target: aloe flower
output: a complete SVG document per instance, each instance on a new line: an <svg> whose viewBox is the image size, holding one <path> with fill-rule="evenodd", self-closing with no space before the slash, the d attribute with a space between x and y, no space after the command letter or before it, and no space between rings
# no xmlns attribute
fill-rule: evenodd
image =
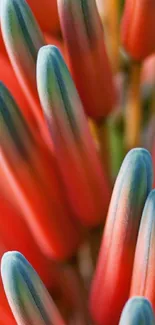
<svg viewBox="0 0 155 325"><path fill-rule="evenodd" d="M112 74L105 47L104 40L103 30L97 9L95 0L81 0L77 1L73 0L58 0L58 8L60 17L60 21L63 35L68 52L71 71L77 88L78 90L86 112L91 117L98 119L105 117L112 109L116 100L116 94L112 76Z"/></svg>
<svg viewBox="0 0 155 325"><path fill-rule="evenodd" d="M126 304L123 310L119 324L120 325L136 325L140 324L147 325L155 325L155 321L154 314L152 308L152 307L149 301L143 297L136 297L129 299L129 300Z"/></svg>
<svg viewBox="0 0 155 325"><path fill-rule="evenodd" d="M69 257L73 254L79 242L79 236L78 231L70 217L70 212L63 195L61 185L55 164L54 157L50 156L43 145L39 146L34 139L15 102L8 91L3 84L0 84L0 137L1 149L0 164L5 173L14 194L27 223L40 247L44 251L51 257L62 259Z"/></svg>
<svg viewBox="0 0 155 325"><path fill-rule="evenodd" d="M1 23L2 33L4 41L7 51L13 67L18 78L19 78L20 84L28 93L34 100L34 93L38 99L35 76L37 54L40 47L44 45L45 41L42 33L30 9L25 0L1 0Z"/></svg>
<svg viewBox="0 0 155 325"><path fill-rule="evenodd" d="M4 288L8 301L14 316L18 325L36 324L41 325L66 325L50 296L44 285L35 271L23 255L15 251L4 254L1 264L1 271Z"/></svg>
<svg viewBox="0 0 155 325"><path fill-rule="evenodd" d="M140 220L141 214L147 197L152 187L152 164L150 154L144 149L139 148L131 150L126 157L119 172L114 188L111 200L104 232L96 271L93 280L90 298L90 309L93 318L96 322L98 324L114 325L118 323L121 312L129 294L133 263L136 244Z"/></svg>
<svg viewBox="0 0 155 325"><path fill-rule="evenodd" d="M8 59L8 58L7 54L2 51L3 48L0 42L0 68L1 66L0 73L0 79L14 96L15 99L18 105L21 109L25 118L29 124L29 126L36 137L40 137L40 131L38 130L37 119L34 115L32 109L32 103L29 103L27 98L24 93L21 86L16 77L16 75ZM64 54L64 49L63 44L59 40L54 37L49 35L45 35L46 41L59 47ZM43 124L41 127L41 133L44 137L46 129ZM39 104L38 106L38 111L39 109ZM46 136L47 138L47 133Z"/></svg>
<svg viewBox="0 0 155 325"><path fill-rule="evenodd" d="M155 306L154 214L155 189L152 193L152 163L150 154L145 149L139 148L129 151L117 176L117 170L124 156L124 129L119 122L118 115L124 127L124 106L128 103L140 103L140 64L127 59L122 53L120 62L118 57L119 47L118 21L120 13L120 2L104 0L105 18L109 26L102 26L97 9L95 0L14 0L0 0L0 160L0 251L1 267L0 290L0 325L127 325L155 325L153 310ZM152 0L142 0L135 8L131 0L133 12L141 18L131 21L131 31L135 26L135 39L141 32L150 30L154 8ZM154 47L152 31L149 36L143 32L144 46L139 38L135 45L134 52L123 43L125 48L133 59L141 60ZM109 165L113 166L114 175L117 179L111 196L112 185L110 181L111 171ZM128 26L129 10L126 14L128 0L126 1L122 25ZM129 135L134 135L134 119L141 110L137 109L132 115L132 130L128 127ZM107 44L113 66L111 70L106 50ZM143 131L137 127L136 135L139 140ZM144 1L149 5L142 16ZM114 80L111 71L119 71ZM97 268L96 262L100 244L101 244ZM151 112L153 121L155 109L150 107ZM149 14L149 24L141 24L148 19ZM130 82L126 90L126 80ZM116 105L118 111L112 111ZM107 37L104 38L103 27ZM152 14L149 13L152 5ZM136 9L141 7L142 11Z"/></svg>
<svg viewBox="0 0 155 325"><path fill-rule="evenodd" d="M42 106L45 113L46 120L51 134L57 161L61 174L63 180L66 187L66 193L70 202L73 212L80 219L84 225L92 226L97 225L103 220L109 203L110 195L109 185L103 170L88 128L88 124L86 119L80 99L63 58L57 48L53 46L47 46L42 48L39 52L37 64L37 80L38 90Z"/></svg>
<svg viewBox="0 0 155 325"><path fill-rule="evenodd" d="M139 61L144 60L148 56L152 54L155 50L155 33L154 35L155 22L154 18L155 14L155 5L154 0L126 0L121 25L121 38L122 44L128 53L134 60Z"/></svg>
<svg viewBox="0 0 155 325"><path fill-rule="evenodd" d="M132 278L130 295L140 295L144 296L149 299L152 304L154 311L155 309L155 190L152 190L147 199L145 205L141 221L138 238L137 242L134 262Z"/></svg>
<svg viewBox="0 0 155 325"><path fill-rule="evenodd" d="M25 0L2 0L0 9L2 34L4 41L12 66L17 77L29 103L31 107L37 127L47 142L49 141L48 137L48 133L45 128L39 101L36 84L36 63L38 50L45 44L45 40L43 35L30 9Z"/></svg>

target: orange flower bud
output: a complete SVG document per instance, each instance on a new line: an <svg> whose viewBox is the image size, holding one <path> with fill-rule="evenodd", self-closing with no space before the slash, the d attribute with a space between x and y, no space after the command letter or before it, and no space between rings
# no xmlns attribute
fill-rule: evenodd
<svg viewBox="0 0 155 325"><path fill-rule="evenodd" d="M140 149L134 149L129 152L124 160L116 181L113 192L110 204L102 241L97 267L92 286L90 298L90 309L94 320L96 324L100 325L104 324L109 325L117 325L119 321L120 315L129 295L133 264L136 245L141 215L146 199L152 187L152 164L151 157L145 149L138 148Z"/></svg>
<svg viewBox="0 0 155 325"><path fill-rule="evenodd" d="M71 70L76 86L84 106L85 112L91 117L98 119L107 116L115 104L116 97L114 83L110 66L104 43L104 37L102 25L97 10L95 0L75 1L74 0L70 1L58 0L58 6L60 17L60 21L63 35L68 52Z"/></svg>
<svg viewBox="0 0 155 325"><path fill-rule="evenodd" d="M121 37L122 43L125 49L130 55L133 59L138 61L143 60L148 56L155 51L155 35L154 31L155 27L155 4L154 0L126 0L124 12L121 25Z"/></svg>
<svg viewBox="0 0 155 325"><path fill-rule="evenodd" d="M131 297L137 295L145 296L152 304L153 308L155 312L155 216L155 190L152 190L147 199L144 208L140 226L138 238L136 247L131 285L131 291L130 293Z"/></svg>
<svg viewBox="0 0 155 325"><path fill-rule="evenodd" d="M2 34L7 51L10 60L15 73L17 77L21 87L24 92L27 99L31 107L32 113L35 119L38 126L39 130L43 137L47 142L50 142L48 133L45 127L44 128L45 124L42 116L42 112L38 96L36 84L36 62L38 50L45 44L44 36L41 31L34 16L29 7L26 1L22 0L12 0L14 1L3 0L1 4L1 22ZM54 43L53 42L52 37L50 42Z"/></svg>
<svg viewBox="0 0 155 325"><path fill-rule="evenodd" d="M111 189L105 172L102 168L100 160L96 152L95 148L88 126L87 120L85 116L81 102L74 84L66 65L60 52L55 46L46 46L39 50L37 65L37 80L38 90L40 98L53 143L55 155L65 189L67 197L74 215L86 226L97 226L100 222L104 221L110 199Z"/></svg>
<svg viewBox="0 0 155 325"><path fill-rule="evenodd" d="M46 254L55 258L62 259L69 257L74 253L79 242L79 235L73 221L70 219L70 212L66 204L61 185L61 183L55 163L54 157L50 156L43 146L41 147L36 143L16 104L11 96L5 87L1 82L0 87L0 141L1 145L0 160L0 164L4 171L17 200L19 206L25 218L28 225L40 247Z"/></svg>

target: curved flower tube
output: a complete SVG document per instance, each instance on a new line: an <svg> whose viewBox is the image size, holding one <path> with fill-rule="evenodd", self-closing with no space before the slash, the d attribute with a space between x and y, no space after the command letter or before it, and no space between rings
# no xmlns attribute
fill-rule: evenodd
<svg viewBox="0 0 155 325"><path fill-rule="evenodd" d="M121 24L121 38L122 44L131 57L135 60L139 61L144 60L148 56L152 54L155 50L155 35L154 31L155 27L155 5L154 0L125 0L125 6Z"/></svg>
<svg viewBox="0 0 155 325"><path fill-rule="evenodd" d="M58 164L66 189L66 193L74 214L78 217L83 224L87 226L94 226L103 221L108 207L110 196L110 187L107 180L96 152L94 144L90 134L87 121L83 111L83 108L79 97L66 65L58 49L53 46L46 46L40 49L37 62L37 82L40 99L52 139L55 153Z"/></svg>
<svg viewBox="0 0 155 325"><path fill-rule="evenodd" d="M32 110L35 119L39 129L41 133L48 143L49 140L49 135L45 127L37 91L36 82L36 63L37 55L39 48L43 46L45 43L44 37L27 3L25 0L2 0L0 9L1 19L1 23L2 33L5 45L12 65L15 73L24 92Z"/></svg>
<svg viewBox="0 0 155 325"><path fill-rule="evenodd" d="M129 294L133 263L136 244L140 221L142 211L147 197L152 188L152 163L150 154L147 150L139 148L131 150L126 156L124 160L115 184L111 200L104 232L96 271L93 280L90 298L90 309L94 320L100 325L104 323L107 325L113 325L118 324L121 312Z"/></svg>
<svg viewBox="0 0 155 325"><path fill-rule="evenodd" d="M130 296L136 295L140 295L144 296L149 299L152 305L155 312L155 190L152 190L146 201L144 209L142 216L139 232L136 248L134 263L133 270L131 286Z"/></svg>
<svg viewBox="0 0 155 325"><path fill-rule="evenodd" d="M112 74L105 47L103 30L97 9L95 0L81 0L77 1L73 0L58 0L58 8L60 17L60 21L63 35L68 52L71 70L75 83L84 106L85 111L89 116L98 120L107 116L115 104L116 100L116 92L112 76Z"/></svg>
<svg viewBox="0 0 155 325"><path fill-rule="evenodd" d="M0 160L1 167L5 173L10 185L27 223L39 245L42 250L51 257L62 259L69 257L74 253L79 243L79 233L77 228L70 217L70 213L65 200L54 159L54 157L50 157L43 146L40 148L36 143L14 100L2 83L0 85L0 143L1 147Z"/></svg>
<svg viewBox="0 0 155 325"><path fill-rule="evenodd" d="M14 316L18 325L32 325L36 324L41 325L66 325L62 318L58 310L49 294L44 285L37 274L33 268L24 257L23 255L18 252L14 251L12 252L8 252L4 254L2 259L1 266L1 271L4 288L8 301Z"/></svg>

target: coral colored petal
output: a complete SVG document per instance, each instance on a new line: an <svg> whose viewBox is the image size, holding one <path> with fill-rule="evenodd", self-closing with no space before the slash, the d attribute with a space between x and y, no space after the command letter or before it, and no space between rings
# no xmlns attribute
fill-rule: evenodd
<svg viewBox="0 0 155 325"><path fill-rule="evenodd" d="M33 268L24 257L23 255L18 252L14 251L3 254L1 265L2 282L3 280L4 289L10 306L18 325L23 325L27 324L32 325L37 324L41 325L45 324L50 325L66 325L62 318L58 310L49 294L44 285L37 274Z"/></svg>
<svg viewBox="0 0 155 325"><path fill-rule="evenodd" d="M140 149L134 149L129 152L124 160L115 184L111 200L101 246L98 262L92 285L90 299L90 310L94 319L97 324L101 325L105 322L106 325L114 325L118 324L120 315L129 294L131 277L137 238L141 215L146 199L152 187L152 165L150 153L144 149L138 148Z"/></svg>
<svg viewBox="0 0 155 325"><path fill-rule="evenodd" d="M130 55L133 59L138 60L144 60L148 56L152 54L155 50L155 32L154 34L155 22L154 18L155 14L155 4L154 0L144 0L140 1L136 0L125 0L125 6L121 26L121 37L122 43L125 49Z"/></svg>
<svg viewBox="0 0 155 325"><path fill-rule="evenodd" d="M74 214L84 225L93 226L98 224L103 221L108 207L110 196L110 188L105 174L103 170L92 139L89 130L87 121L83 111L83 108L79 97L66 65L58 49L53 46L44 46L39 52L37 64L37 80L39 95L52 138L57 161L66 190L67 196L72 208Z"/></svg>
<svg viewBox="0 0 155 325"><path fill-rule="evenodd" d="M69 257L74 253L79 243L79 234L77 229L70 217L70 212L67 206L61 186L57 169L55 164L54 157L49 156L45 147L39 147L35 141L28 126L18 108L15 102L4 85L0 84L0 132L1 152L0 161L1 167L6 176L12 190L29 227L33 233L41 249L47 253L51 257L62 259Z"/></svg>
<svg viewBox="0 0 155 325"><path fill-rule="evenodd" d="M116 93L111 70L105 48L103 31L100 19L97 10L95 0L90 0L70 1L58 0L58 7L62 31L68 53L72 75L84 106L85 112L91 117L98 119L107 116L112 109L116 102Z"/></svg>
<svg viewBox="0 0 155 325"><path fill-rule="evenodd" d="M131 285L131 289L130 296L136 295L140 295L144 296L149 299L152 304L155 313L155 190L153 190L148 197L144 208L140 226L138 238L136 248Z"/></svg>

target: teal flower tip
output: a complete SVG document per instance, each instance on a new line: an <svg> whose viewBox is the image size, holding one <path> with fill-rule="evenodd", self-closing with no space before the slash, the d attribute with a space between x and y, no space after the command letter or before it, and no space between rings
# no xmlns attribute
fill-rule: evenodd
<svg viewBox="0 0 155 325"><path fill-rule="evenodd" d="M17 251L9 251L3 254L5 255L2 256L1 263L1 271L2 279L4 279L6 275L7 270L9 269L9 271L13 274L16 269L17 269L18 263L21 258L24 258L22 254Z"/></svg>
<svg viewBox="0 0 155 325"><path fill-rule="evenodd" d="M47 113L49 108L55 108L55 106L60 107L64 102L68 101L67 90L69 86L70 89L71 82L71 78L68 70L62 55L58 48L56 46L48 45L42 47L39 51L37 61L37 85L40 99L43 108Z"/></svg>
<svg viewBox="0 0 155 325"><path fill-rule="evenodd" d="M37 60L37 80L39 85L41 82L42 77L47 76L49 71L50 75L51 75L53 71L54 74L54 68L56 65L56 60L63 62L63 58L60 51L56 46L52 45L44 45L46 46L42 46L39 50Z"/></svg>
<svg viewBox="0 0 155 325"><path fill-rule="evenodd" d="M127 154L125 159L129 159L130 157L130 159L135 156L136 157L143 156L148 158L149 160L150 158L150 162L152 160L151 155L148 150L147 150L143 148L133 148L135 149L131 149Z"/></svg>
<svg viewBox="0 0 155 325"><path fill-rule="evenodd" d="M38 55L37 64L37 83L38 91L43 110L51 133L53 132L53 127L55 128L55 125L61 124L61 133L66 132L65 140L68 134L71 140L71 132L74 133L75 137L78 138L80 133L79 130L83 122L84 118L83 111L80 99L73 81L63 57L59 49L55 46L48 45L41 48ZM51 128L52 120L57 119L57 121Z"/></svg>
<svg viewBox="0 0 155 325"><path fill-rule="evenodd" d="M1 261L1 272L2 280L5 292L9 303L15 318L18 324L24 324L21 320L25 319L26 321L29 320L41 319L42 317L46 318L46 312L44 308L44 304L41 302L41 298L45 291L45 293L48 300L48 294L44 286L39 277L31 265L21 253L17 251L11 251L4 254Z"/></svg>
<svg viewBox="0 0 155 325"><path fill-rule="evenodd" d="M151 244L150 242L151 234L153 235L155 227L155 217L154 219L155 211L155 189L153 189L149 194L145 203L145 205L143 211L141 222L141 225L139 233L139 239L140 241L140 238L143 243L144 239L145 238L145 249L148 248L148 256L151 249L152 248L153 250L153 243ZM143 234L147 231L148 236L147 237L147 241ZM146 264L147 266L148 264L148 259L144 259ZM142 245L142 243L141 244L139 245Z"/></svg>
<svg viewBox="0 0 155 325"><path fill-rule="evenodd" d="M1 264L5 263L5 261L14 259L18 260L20 258L25 259L24 257L20 252L16 251L9 251L5 253L4 253L1 260Z"/></svg>
<svg viewBox="0 0 155 325"><path fill-rule="evenodd" d="M59 56L57 55L61 56L60 51L55 45L44 45L46 46L42 46L39 51L38 53L38 57L40 54L41 56L46 55L46 56L49 55L56 56L54 55Z"/></svg>
<svg viewBox="0 0 155 325"><path fill-rule="evenodd" d="M12 59L17 57L22 61L26 60L27 63L29 59L26 57L27 50L31 54L32 58L36 61L39 48L45 44L43 36L41 31L30 8L25 0L2 0L0 9L1 21L2 32L4 41L9 55ZM22 50L22 55L21 53Z"/></svg>
<svg viewBox="0 0 155 325"><path fill-rule="evenodd" d="M150 231L153 231L154 218L155 210L155 189L153 189L149 194L145 203L145 204L142 217L142 226L144 221L144 225L146 222L147 219L147 227L150 228Z"/></svg>
<svg viewBox="0 0 155 325"><path fill-rule="evenodd" d="M149 206L151 202L153 205L155 209L155 189L154 189L150 192L145 205L147 209L147 206Z"/></svg>
<svg viewBox="0 0 155 325"><path fill-rule="evenodd" d="M10 260L11 257L15 257L19 255L23 255L17 251L9 251L5 253L4 253L1 260L1 263L5 262L9 257Z"/></svg>
<svg viewBox="0 0 155 325"><path fill-rule="evenodd" d="M28 267L30 265L23 255L20 252L16 251L9 251L3 254L1 261L1 269L2 279L4 279L6 275L8 269L10 275L13 276L14 273L20 269L20 264L24 262L24 264Z"/></svg>
<svg viewBox="0 0 155 325"><path fill-rule="evenodd" d="M16 251L9 251L4 254L1 260L1 275L5 293L6 295L11 308L13 311L20 305L20 301L22 301L24 295L24 291L26 291L27 290L23 290L25 286L24 284L27 278L27 286L28 284L29 274L29 269L31 269L30 265L25 258L20 252Z"/></svg>
<svg viewBox="0 0 155 325"><path fill-rule="evenodd" d="M37 76L41 70L42 75L45 75L46 71L53 71L54 73L54 68L56 67L56 63L57 61L65 64L63 57L60 51L56 46L52 45L46 45L41 47L38 53L37 64Z"/></svg>
<svg viewBox="0 0 155 325"><path fill-rule="evenodd" d="M149 176L152 181L153 177L153 174L152 159L150 154L146 149L142 148L135 148L131 150L130 150L125 157L120 171L125 171L126 173L131 172L133 173L133 169L135 173L135 167L144 168L146 169L146 174L149 175ZM128 169L127 167L128 165Z"/></svg>
<svg viewBox="0 0 155 325"><path fill-rule="evenodd" d="M140 176L140 170L143 171L141 170L145 171L145 179L147 180L147 184L148 192L151 190L153 181L153 173L152 158L148 150L147 150L143 148L134 148L128 152L122 164L119 175L122 174L130 175L134 173L135 175L135 177L139 178Z"/></svg>
<svg viewBox="0 0 155 325"><path fill-rule="evenodd" d="M137 297L134 297L128 300L123 310L119 324L120 325L126 325L124 324L133 325L141 324L146 325L155 325L155 320L153 311L151 303L144 297L139 297L141 296Z"/></svg>
<svg viewBox="0 0 155 325"><path fill-rule="evenodd" d="M31 324L64 324L62 318L53 302L53 301L41 280L36 272L31 265L21 253L17 251L11 251L4 254L1 261L1 270L2 280L5 292L11 309L16 320L18 325Z"/></svg>

